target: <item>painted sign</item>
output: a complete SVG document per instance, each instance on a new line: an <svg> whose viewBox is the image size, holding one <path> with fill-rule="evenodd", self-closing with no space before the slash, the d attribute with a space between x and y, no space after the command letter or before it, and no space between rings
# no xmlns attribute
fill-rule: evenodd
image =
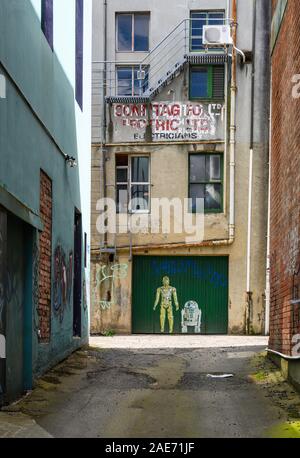
<svg viewBox="0 0 300 458"><path fill-rule="evenodd" d="M114 128L114 142L126 141L131 142L145 141L147 128L151 128L152 141L190 141L213 140L224 140L224 113L225 108L223 104L215 103L171 102L168 101L149 104L113 104L112 109L112 113Z"/></svg>

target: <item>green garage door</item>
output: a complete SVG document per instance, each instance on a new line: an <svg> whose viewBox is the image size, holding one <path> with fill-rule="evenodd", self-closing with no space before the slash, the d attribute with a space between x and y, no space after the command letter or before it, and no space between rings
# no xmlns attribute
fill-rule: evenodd
<svg viewBox="0 0 300 458"><path fill-rule="evenodd" d="M167 333L171 332L178 333L227 334L228 330L228 257L177 257L155 256L135 256L133 260L132 301L132 317L133 333L147 333L151 334L163 332ZM176 311L176 302L179 307ZM154 312L155 301L157 305Z"/></svg>

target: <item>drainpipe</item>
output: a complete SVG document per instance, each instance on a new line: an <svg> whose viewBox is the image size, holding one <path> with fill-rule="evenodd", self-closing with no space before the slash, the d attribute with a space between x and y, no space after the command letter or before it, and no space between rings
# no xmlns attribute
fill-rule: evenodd
<svg viewBox="0 0 300 458"><path fill-rule="evenodd" d="M101 147L102 167L103 189L103 194L104 200L107 196L107 188L106 165L106 147L105 149L106 141L106 132L107 124L106 107L106 103L105 99L107 94L107 37L107 0L104 0L103 7L104 5L104 38L103 42L104 50L104 56L103 79L103 97L102 104L103 102L102 119L102 130ZM106 247L108 239L107 233L105 231L104 236L104 245Z"/></svg>
<svg viewBox="0 0 300 458"><path fill-rule="evenodd" d="M230 0L226 0L226 14L228 21L230 18ZM230 24L230 21L229 22Z"/></svg>
<svg viewBox="0 0 300 458"><path fill-rule="evenodd" d="M268 188L268 211L267 234L267 248L266 271L266 289L265 293L266 297L265 302L265 335L269 335L270 329L270 241L271 207L271 172L272 150L272 68L271 71L271 80L270 103L270 112L269 143L269 165Z"/></svg>
<svg viewBox="0 0 300 458"><path fill-rule="evenodd" d="M253 16L252 39L252 48L253 56L251 82L251 102L250 125L250 138L249 161L249 178L248 201L248 211L247 234L247 250L246 273L246 294L247 298L246 309L246 333L250 334L250 327L252 306L253 300L252 301L251 280L251 242L252 220L252 207L253 175L253 159L254 137L254 94L255 72L255 62L256 40L256 0L253 0Z"/></svg>
<svg viewBox="0 0 300 458"><path fill-rule="evenodd" d="M279 356L284 359L288 361L300 361L300 356L292 356L281 353L271 349L267 348L267 352L271 354L273 354Z"/></svg>
<svg viewBox="0 0 300 458"><path fill-rule="evenodd" d="M228 148L228 109L229 91L228 84L229 70L228 68L230 64L226 63L225 68L225 107L224 122L225 130L224 128L225 133L224 138L224 163L225 167L224 172L224 209L224 213L227 214L227 187L228 177L227 170ZM231 24L230 15L230 0L226 0L226 24Z"/></svg>
<svg viewBox="0 0 300 458"><path fill-rule="evenodd" d="M235 159L236 137L236 94L237 90L236 77L236 52L233 48L232 55L232 64L231 87L231 99L230 122L230 192L229 217L229 241L232 243L235 237ZM232 20L233 18L232 33L233 43L236 47L237 35L237 4L236 0L232 0Z"/></svg>
<svg viewBox="0 0 300 458"><path fill-rule="evenodd" d="M224 213L227 214L227 179L228 181L227 174L227 169L228 147L228 95L228 73L229 75L228 68L228 62L225 66L225 104L224 125L225 125L224 132L225 132L224 139L224 166L225 164L224 173L224 206Z"/></svg>
<svg viewBox="0 0 300 458"><path fill-rule="evenodd" d="M246 288L247 296L251 294L250 288L250 284L251 256L251 239L252 217L252 199L253 177L253 149L251 146L249 154L249 179L248 202L248 213L247 236L247 267L246 284Z"/></svg>
<svg viewBox="0 0 300 458"><path fill-rule="evenodd" d="M188 243L184 242L166 243L139 245L132 246L132 250L135 252L143 251L153 249L166 249L191 248L214 247L219 247L228 246L232 244L234 240L224 239L219 240L211 240L202 242ZM118 250L125 250L129 248L129 245L122 245L118 246ZM92 252L96 253L99 251L95 248Z"/></svg>
<svg viewBox="0 0 300 458"><path fill-rule="evenodd" d="M228 177L227 169L228 151L228 109L229 91L228 84L229 70L228 72L229 63L226 63L225 68L225 108L224 123L225 127L224 144L224 186L223 190L224 196L224 212L226 216L228 211L227 204L227 197L228 193L227 189ZM230 0L226 0L226 24L230 24Z"/></svg>

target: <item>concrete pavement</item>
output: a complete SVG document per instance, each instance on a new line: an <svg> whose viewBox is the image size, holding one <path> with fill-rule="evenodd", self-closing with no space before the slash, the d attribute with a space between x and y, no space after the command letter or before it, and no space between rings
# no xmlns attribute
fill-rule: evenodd
<svg viewBox="0 0 300 458"><path fill-rule="evenodd" d="M7 413L3 412L0 412L0 438L51 438L52 436L46 431L42 428L29 416L23 414L19 412L11 412Z"/></svg>
<svg viewBox="0 0 300 458"><path fill-rule="evenodd" d="M45 438L44 433L54 437L157 438L234 437L300 437L300 397L283 379L276 367L265 358L266 338L201 337L195 342L194 336L160 336L123 336L92 339L90 348L77 352L40 379L35 390L18 404L19 415L27 415L41 429L35 432ZM0 428L0 437L9 437L9 431ZM18 437L27 437L25 431L18 430ZM219 378L225 374L231 374L229 378Z"/></svg>

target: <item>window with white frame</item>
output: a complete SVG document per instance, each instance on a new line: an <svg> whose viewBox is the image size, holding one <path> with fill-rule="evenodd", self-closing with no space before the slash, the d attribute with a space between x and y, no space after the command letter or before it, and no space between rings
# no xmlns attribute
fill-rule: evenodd
<svg viewBox="0 0 300 458"><path fill-rule="evenodd" d="M197 212L197 199L204 199L204 210L207 214L209 212L219 213L223 211L223 158L222 154L196 153L191 153L189 156L189 195L191 206L190 210L194 213Z"/></svg>
<svg viewBox="0 0 300 458"><path fill-rule="evenodd" d="M150 13L118 13L116 16L116 28L117 32L116 43L116 48L118 52L145 52L149 51L149 35Z"/></svg>
<svg viewBox="0 0 300 458"><path fill-rule="evenodd" d="M224 25L225 15L224 11L191 11L190 16L191 20L190 39L190 51L193 52L198 51L202 51L206 48L203 45L203 26L208 25Z"/></svg>
<svg viewBox="0 0 300 458"><path fill-rule="evenodd" d="M150 160L149 156L139 156L117 155L116 158L116 197L117 213L138 212L144 213L149 211L150 207Z"/></svg>

